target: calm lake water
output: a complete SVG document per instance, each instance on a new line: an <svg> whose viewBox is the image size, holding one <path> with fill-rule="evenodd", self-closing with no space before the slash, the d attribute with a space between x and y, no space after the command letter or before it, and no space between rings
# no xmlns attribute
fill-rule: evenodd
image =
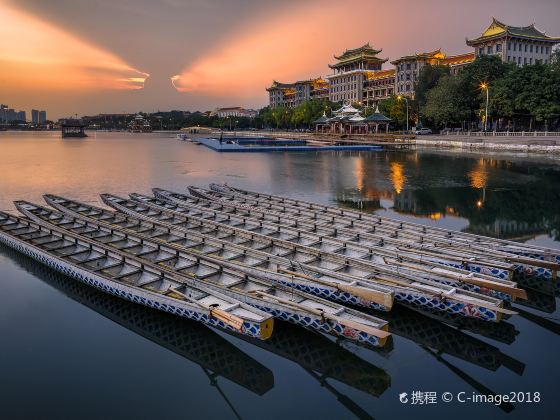
<svg viewBox="0 0 560 420"><path fill-rule="evenodd" d="M559 377L560 315L557 309L558 289L551 284L531 284L529 301L514 305L519 314L497 325L463 321L398 309L389 316L394 345L380 353L278 322L272 339L266 342L250 341L107 296L60 275L0 245L0 417L8 419L27 418L141 418L246 419L405 418L487 418L498 419L557 418L557 382ZM133 191L147 193L155 186L184 191L187 185L207 186L208 182L227 182L232 185L341 206L360 206L368 211L397 218L560 248L560 162L546 157L505 156L434 150L394 150L366 153L259 153L221 154L159 134L97 133L84 140L60 140L58 133L7 133L0 133L0 209L14 211L12 200L25 199L43 203L41 195L48 192L98 204L101 191L124 195ZM504 394L514 391L541 392L541 403L485 404L451 402L423 405L400 404L399 393L434 392Z"/></svg>

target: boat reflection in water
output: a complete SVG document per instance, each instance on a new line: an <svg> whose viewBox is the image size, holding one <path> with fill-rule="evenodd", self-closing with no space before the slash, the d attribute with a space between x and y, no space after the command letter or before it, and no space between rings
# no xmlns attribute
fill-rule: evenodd
<svg viewBox="0 0 560 420"><path fill-rule="evenodd" d="M274 377L272 371L236 347L211 329L197 322L192 321L123 300L99 291L91 287L84 285L2 245L0 252L9 257L26 271L69 297L122 326L167 349L201 366L208 375L214 380L221 376L260 396L274 387Z"/></svg>
<svg viewBox="0 0 560 420"><path fill-rule="evenodd" d="M78 302L147 339L199 365L209 377L211 385L216 387L238 418L239 414L218 385L218 378L223 377L258 395L263 395L274 387L274 376L272 371L248 355L222 336L204 325L119 299L82 284L42 265L0 244L0 254L7 256L26 271ZM360 418L371 418L369 414L349 398L338 391L326 379L332 379L378 398L390 385L391 380L387 372L362 359L321 334L284 322L277 322L273 336L266 341L256 340L231 332L226 333L298 364L326 389L337 397L338 401Z"/></svg>
<svg viewBox="0 0 560 420"><path fill-rule="evenodd" d="M488 395L498 395L473 377L453 364L442 356L447 355L455 357L491 371L495 371L502 366L519 375L523 374L525 364L501 352L498 348L487 343L462 331L466 330L510 344L514 341L517 333L514 326L504 321L498 324L492 325L474 320L465 320L450 314L443 315L422 310L413 310L409 308L399 306L390 313L382 315L390 322L392 334L413 341L440 363L481 394ZM515 408L511 403L502 403L498 407L507 413Z"/></svg>

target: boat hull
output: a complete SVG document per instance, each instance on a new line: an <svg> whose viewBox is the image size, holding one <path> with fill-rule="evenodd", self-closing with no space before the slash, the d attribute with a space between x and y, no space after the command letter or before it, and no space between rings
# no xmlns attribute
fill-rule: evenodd
<svg viewBox="0 0 560 420"><path fill-rule="evenodd" d="M75 280L122 299L182 317L197 321L215 327L239 332L227 324L211 316L208 311L201 310L166 297L158 296L147 291L143 291L114 282L103 277L74 266L37 248L22 241L15 239L0 231L0 242L50 268L70 277ZM245 320L240 330L242 334L252 337L263 339L263 323L259 322L252 323Z"/></svg>

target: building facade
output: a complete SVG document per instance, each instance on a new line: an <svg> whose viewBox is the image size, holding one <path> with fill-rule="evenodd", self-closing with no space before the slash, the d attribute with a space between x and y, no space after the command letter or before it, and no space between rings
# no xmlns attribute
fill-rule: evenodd
<svg viewBox="0 0 560 420"><path fill-rule="evenodd" d="M209 115L216 116L220 118L239 117L244 117L253 118L258 115L258 111L250 109L246 109L242 107L226 107L222 108L217 108Z"/></svg>
<svg viewBox="0 0 560 420"><path fill-rule="evenodd" d="M489 27L478 37L473 39L467 39L466 44L474 48L475 56L492 55L500 57L503 62L509 62L514 63L520 66L536 64L546 64L550 62L551 57L554 46L560 43L560 37L551 37L536 28L534 24L523 27L516 27L505 24L493 18L493 20Z"/></svg>
<svg viewBox="0 0 560 420"><path fill-rule="evenodd" d="M347 50L340 56L334 56L337 62L328 66L335 72L327 77L329 81L329 99L333 102L343 102L348 101L352 103L361 103L364 96L364 83L368 78L371 73L381 70L382 66L387 60L377 56L382 50L377 50L373 48L368 43L358 48Z"/></svg>
<svg viewBox="0 0 560 420"><path fill-rule="evenodd" d="M466 66L482 55L497 55L505 62L511 62L521 66L542 63L549 64L554 46L560 43L560 38L549 36L537 29L534 24L524 27L514 27L493 19L489 27L477 38L466 40L467 45L473 47L474 51L456 55L448 56L440 49L401 57L390 62L395 67L391 69L382 69L383 64L389 60L378 57L382 50L376 50L368 43L358 48L347 50L339 56L334 56L336 62L328 67L334 72L324 80L320 78L292 83L281 83L274 81L271 87L267 88L269 95L269 106L274 107L294 107L306 100L317 98L327 98L332 102L362 104L366 106L376 106L380 100L386 99L393 95L403 95L414 99L416 87L421 70L427 65L444 65L449 67L451 75L456 75Z"/></svg>
<svg viewBox="0 0 560 420"><path fill-rule="evenodd" d="M398 95L414 96L415 86L421 70L425 65L437 65L446 56L439 49L431 52L417 53L413 55L405 56L391 62L395 67L396 76L395 83L395 93Z"/></svg>
<svg viewBox="0 0 560 420"><path fill-rule="evenodd" d="M329 85L327 81L321 78L313 78L315 79L304 80L291 83L282 83L274 80L272 84L267 90L269 94L269 103L270 107L287 107L291 108L296 106L307 100L314 99L321 99L329 97Z"/></svg>

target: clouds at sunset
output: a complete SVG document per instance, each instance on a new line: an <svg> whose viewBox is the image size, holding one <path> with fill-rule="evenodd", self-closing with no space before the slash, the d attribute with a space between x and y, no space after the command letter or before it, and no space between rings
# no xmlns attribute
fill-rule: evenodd
<svg viewBox="0 0 560 420"><path fill-rule="evenodd" d="M268 103L266 88L275 80L286 82L331 74L328 64L334 62L333 55L369 42L374 48L383 49L380 57L392 59L405 55L442 48L448 55L472 51L465 43L465 38L478 36L488 25L494 16L507 23L521 26L536 22L538 27L553 36L560 36L560 28L557 21L558 0L539 0L538 5L524 0L471 0L402 0L398 2L375 0L190 0L48 0L0 0L0 102L24 109L40 107L57 116L78 113L157 111L174 109L189 110L210 110L218 106L262 107Z"/></svg>
<svg viewBox="0 0 560 420"><path fill-rule="evenodd" d="M13 91L69 91L76 90L83 91L104 89L131 90L142 89L148 74L133 68L115 55L88 43L76 36L26 13L0 3L0 61L0 81L2 93Z"/></svg>

